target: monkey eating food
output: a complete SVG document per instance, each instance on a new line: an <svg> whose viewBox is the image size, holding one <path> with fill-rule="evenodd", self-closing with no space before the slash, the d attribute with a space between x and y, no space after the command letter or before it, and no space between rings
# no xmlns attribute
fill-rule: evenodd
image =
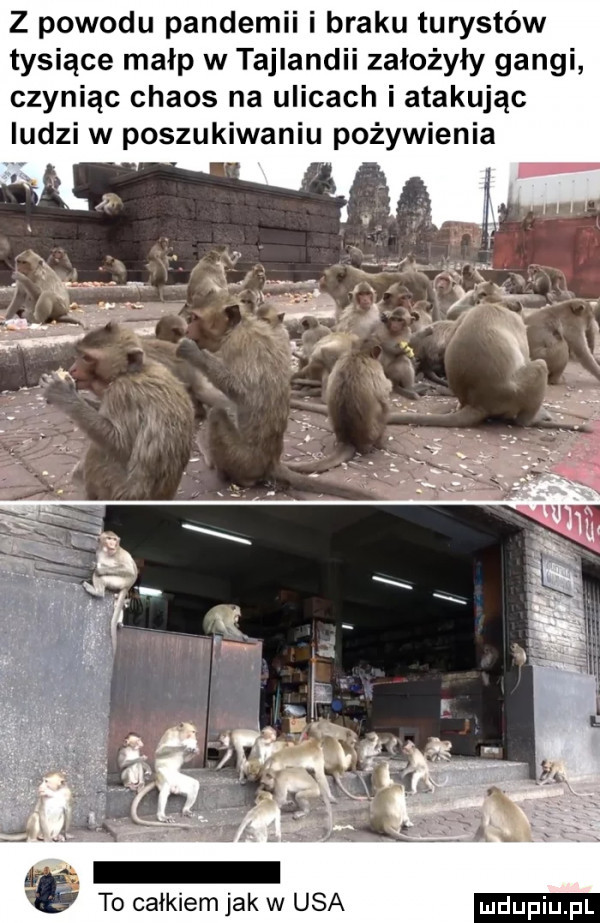
<svg viewBox="0 0 600 923"><path fill-rule="evenodd" d="M238 627L241 616L241 611L239 606L231 604L220 604L211 608L205 615L203 621L203 631L205 635L217 634L229 639L245 641L249 640L248 636L243 633Z"/></svg>
<svg viewBox="0 0 600 923"><path fill-rule="evenodd" d="M27 322L43 324L54 321L84 326L83 321L70 314L70 302L68 292L64 283L49 265L34 250L26 250L16 256L16 269L13 277L17 283L14 295L6 313L7 320L24 311Z"/></svg>

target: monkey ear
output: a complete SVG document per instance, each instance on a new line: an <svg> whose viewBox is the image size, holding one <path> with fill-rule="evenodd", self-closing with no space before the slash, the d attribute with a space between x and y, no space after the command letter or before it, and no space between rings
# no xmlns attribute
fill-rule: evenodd
<svg viewBox="0 0 600 923"><path fill-rule="evenodd" d="M429 302L426 302L425 309L428 313L431 313L433 309L433 305Z"/></svg>
<svg viewBox="0 0 600 923"><path fill-rule="evenodd" d="M133 347L127 350L127 360L129 371L138 371L142 368L144 361L144 353L142 347Z"/></svg>
<svg viewBox="0 0 600 923"><path fill-rule="evenodd" d="M382 352L381 346L378 345L374 345L370 351L370 353L371 357L378 360Z"/></svg>
<svg viewBox="0 0 600 923"><path fill-rule="evenodd" d="M347 270L343 267L337 274L337 278L340 282L341 281L345 278L347 274Z"/></svg>
<svg viewBox="0 0 600 923"><path fill-rule="evenodd" d="M277 314L278 319L280 322L282 324L285 316L285 312L284 312Z"/></svg>
<svg viewBox="0 0 600 923"><path fill-rule="evenodd" d="M571 309L572 313L577 314L582 314L585 310L587 306L585 302L579 301L581 302L576 302L571 305Z"/></svg>
<svg viewBox="0 0 600 923"><path fill-rule="evenodd" d="M410 312L410 316L415 320L419 320L420 319L420 315L416 312Z"/></svg>
<svg viewBox="0 0 600 923"><path fill-rule="evenodd" d="M224 312L229 321L229 325L232 327L236 326L241 320L241 316L239 304L229 305L230 306L225 307Z"/></svg>
<svg viewBox="0 0 600 923"><path fill-rule="evenodd" d="M523 304L519 301L518 301L514 303L514 308L515 313L521 313L523 310Z"/></svg>

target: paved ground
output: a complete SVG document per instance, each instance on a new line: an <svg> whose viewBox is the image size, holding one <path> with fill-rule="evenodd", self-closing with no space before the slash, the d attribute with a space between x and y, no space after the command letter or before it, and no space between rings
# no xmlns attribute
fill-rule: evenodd
<svg viewBox="0 0 600 923"><path fill-rule="evenodd" d="M518 428L502 424L489 424L473 430L390 426L386 448L321 476L312 476L316 493L276 490L273 486L244 490L222 483L214 473L207 470L199 451L192 456L176 500L272 500L335 499L325 485L353 485L367 490L375 500L488 502L493 501L595 502L600 499L600 424L589 434ZM70 483L69 475L84 450L85 441L71 422L56 409L46 405L37 387L0 394L0 500L84 499ZM600 418L600 390L597 381L572 362L566 370L566 385L549 387L548 403L561 420L570 412L594 419ZM293 409L286 438L284 460L326 452L334 444L325 417ZM164 311L178 310L179 302L166 305L150 301L138 310L119 304L113 308L86 306L85 311L88 322L103 322L109 317L147 329ZM290 315L331 312L332 302L326 296L290 295L271 299ZM432 395L413 402L397 397L394 402L397 409L427 412L447 410L456 405L454 399ZM56 325L39 331L2 331L0 345L31 337L73 337L75 328Z"/></svg>

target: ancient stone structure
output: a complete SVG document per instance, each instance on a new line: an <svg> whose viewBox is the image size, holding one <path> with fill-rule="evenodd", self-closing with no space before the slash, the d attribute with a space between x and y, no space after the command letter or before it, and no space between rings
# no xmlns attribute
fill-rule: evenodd
<svg viewBox="0 0 600 923"><path fill-rule="evenodd" d="M435 231L431 218L432 213L430 196L424 183L420 177L411 177L404 185L398 203L397 211L398 241L400 255L404 256L411 252L421 257L428 257L428 246Z"/></svg>
<svg viewBox="0 0 600 923"><path fill-rule="evenodd" d="M363 162L357 171L349 192L347 225L345 236L346 242L363 246L367 243L378 243L385 247L387 238L387 225L390 208L389 189L385 175L379 164L372 162ZM370 241L368 235L372 235ZM373 240L377 236L379 240Z"/></svg>
<svg viewBox="0 0 600 923"><path fill-rule="evenodd" d="M311 182L317 175L321 167L323 166L323 162L311 162L305 172L300 187L300 191L307 192Z"/></svg>
<svg viewBox="0 0 600 923"><path fill-rule="evenodd" d="M481 229L478 224L458 221L448 221L443 223L441 227L434 235L432 239L432 246L439 252L452 259L461 259L467 261L475 259L481 246Z"/></svg>

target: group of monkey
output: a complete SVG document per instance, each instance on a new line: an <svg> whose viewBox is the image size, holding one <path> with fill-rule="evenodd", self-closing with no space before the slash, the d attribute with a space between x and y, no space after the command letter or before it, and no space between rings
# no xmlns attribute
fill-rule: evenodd
<svg viewBox="0 0 600 923"><path fill-rule="evenodd" d="M432 282L409 255L395 272L368 273L350 264L338 264L324 271L318 286L337 303L334 329L305 316L301 344L294 354L281 312L264 300L265 268L258 263L247 273L236 293L229 290L226 273L235 267L240 254L217 246L201 258L190 274L186 302L179 313L160 317L154 336L141 339L132 330L113 322L88 332L76 345L77 357L69 373L57 372L41 377L47 402L58 405L91 440L85 457L75 470L89 500L166 500L174 498L193 449L198 421L206 419L202 449L206 463L226 480L243 488L269 482L350 499L374 499L371 492L308 478L383 445L387 425L474 426L491 417L504 418L518 425L587 430L583 423L555 422L543 405L548 382L558 381L571 356L600 380L600 368L593 356L597 325L590 302L570 297L563 274L549 267L530 266L529 282L513 273L500 288L467 264L460 275L442 271ZM83 323L69 313L69 296L63 280L73 268L63 249L55 248L50 256L55 269L31 249L16 256L16 289L6 317L21 312L40 323L51 318ZM320 459L281 460L291 407L327 415L337 441L333 452ZM397 413L389 408L393 388L408 398L417 398L416 369L433 382L433 387L459 398L459 410L442 414ZM161 236L148 253L150 280L162 295L172 251L168 238ZM557 303L524 310L519 299L543 297ZM108 256L103 266L118 278L123 264ZM318 389L324 402L304 402L304 388ZM298 371L291 373L292 354L298 359Z"/></svg>
<svg viewBox="0 0 600 923"><path fill-rule="evenodd" d="M430 737L422 753L410 739L403 744L390 732L369 732L361 740L355 731L322 718L309 724L298 743L278 738L274 727L264 727L261 732L242 729L226 731L219 736L219 748L225 752L216 769L221 769L235 752L239 782L259 782L254 806L248 811L234 835L236 843L247 830L246 837L265 843L273 824L277 841L281 841L281 810L290 800L295 806L294 820L308 815L311 801L321 797L327 812L327 829L320 842L330 839L333 829L332 803L338 803L330 791L326 776L330 775L343 792L354 800L369 801L369 825L374 832L399 840L436 842L466 840L493 842L532 842L531 826L523 810L495 785L489 789L483 803L481 821L474 836L421 838L408 836L402 831L412 826L406 807L406 795L416 793L420 779L431 793L440 783L432 782L428 761L450 760L451 742ZM199 752L196 726L186 721L167 729L156 746L153 772L139 734L129 733L116 754L122 784L136 793L130 808L131 821L141 826L172 826L190 828L188 824L177 823L165 813L170 793L185 796L182 816L190 817L200 789L200 781L181 771ZM63 841L69 837L73 797L64 772L52 772L44 776L38 788L36 802L22 833L0 835L1 841ZM586 796L571 789L563 761L544 760L538 784L565 783L575 795ZM371 771L372 794L360 775L366 796L351 795L341 779L345 772ZM407 761L398 783L392 782L390 760L374 762L384 748L393 759L398 749ZM158 792L157 820L139 817L139 803L153 790ZM401 783L410 775L410 789Z"/></svg>

